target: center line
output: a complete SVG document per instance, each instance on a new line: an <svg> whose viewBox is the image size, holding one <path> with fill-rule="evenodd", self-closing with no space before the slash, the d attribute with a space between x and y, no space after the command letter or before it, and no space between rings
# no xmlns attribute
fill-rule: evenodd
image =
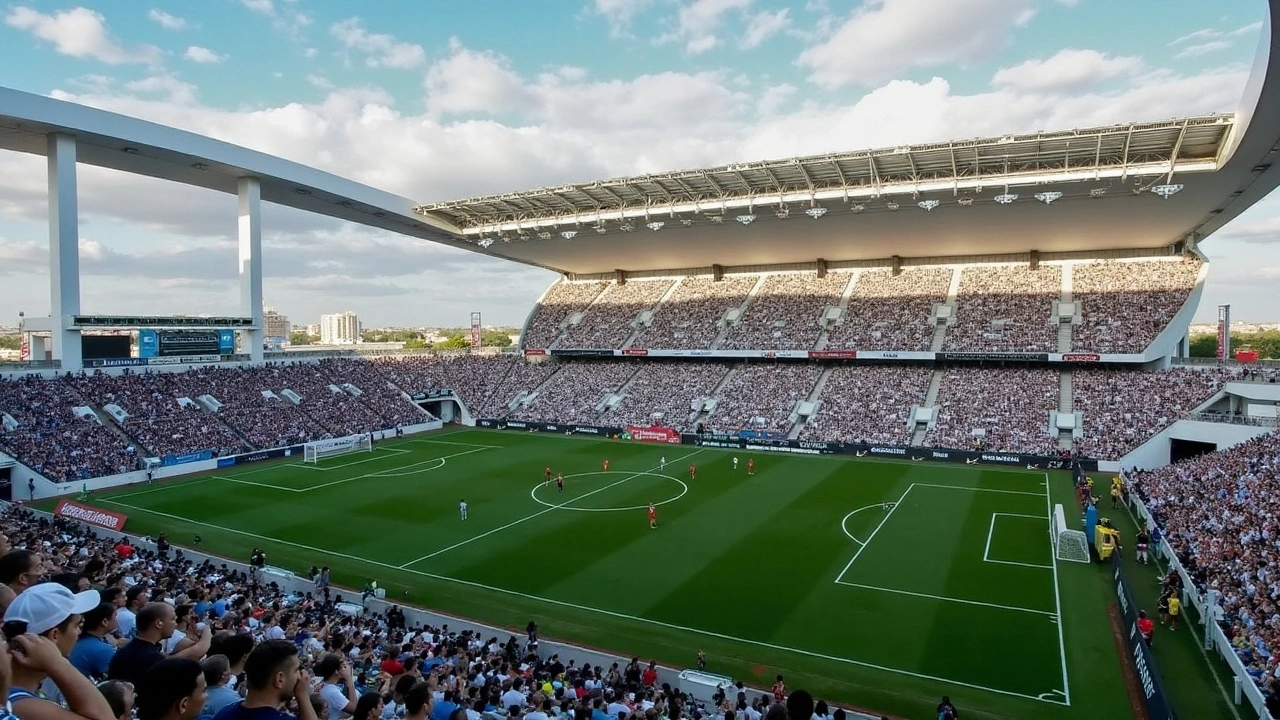
<svg viewBox="0 0 1280 720"><path fill-rule="evenodd" d="M585 498L647 474L662 468L662 464L646 471L634 474L623 479L571 499L563 503L549 507L491 530L430 553L398 566L399 569L407 568L417 563L437 556L462 546L564 507ZM699 453L705 448L700 449L670 461L675 463Z"/></svg>

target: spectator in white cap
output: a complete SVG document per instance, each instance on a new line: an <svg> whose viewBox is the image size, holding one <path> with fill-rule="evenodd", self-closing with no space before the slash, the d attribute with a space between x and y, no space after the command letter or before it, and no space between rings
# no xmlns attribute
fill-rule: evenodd
<svg viewBox="0 0 1280 720"><path fill-rule="evenodd" d="M8 697L12 712L26 720L114 720L110 706L96 687L69 662L68 657L80 634L81 614L97 606L100 598L96 590L74 593L58 583L44 583L30 587L18 595L8 607L4 616L4 636L11 639L10 651L13 657L12 684ZM52 681L67 704L67 709L39 696L40 685L46 678Z"/></svg>

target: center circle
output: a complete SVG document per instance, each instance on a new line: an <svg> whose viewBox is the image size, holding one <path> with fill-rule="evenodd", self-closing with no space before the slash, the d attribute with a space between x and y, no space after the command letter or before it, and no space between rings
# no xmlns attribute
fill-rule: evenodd
<svg viewBox="0 0 1280 720"><path fill-rule="evenodd" d="M584 512L617 512L643 510L648 508L648 504L620 507L573 507L572 503L590 495L602 491L612 485L605 485L582 495L569 498L560 503L552 503L538 497L538 490L543 487L553 487L553 483L539 483L532 488L530 495L534 501L549 508L562 510ZM671 481L679 485L681 489L677 494L654 504L656 506L664 505L682 498L688 491L688 487L683 481L668 475L651 472L605 471L578 473L563 476L566 481L571 478L602 475L625 475L627 480L639 477L653 477ZM621 486L625 480L614 483Z"/></svg>

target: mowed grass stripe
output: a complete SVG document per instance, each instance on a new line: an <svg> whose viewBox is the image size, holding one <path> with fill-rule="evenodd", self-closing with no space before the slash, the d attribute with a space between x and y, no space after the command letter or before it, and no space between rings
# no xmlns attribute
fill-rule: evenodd
<svg viewBox="0 0 1280 720"><path fill-rule="evenodd" d="M897 498L903 473L927 472L931 482L1035 492L1038 476L1016 470L987 474L974 467L756 454L761 470L753 480L730 476L728 458L752 453L709 450L699 459L699 479L685 499L661 509L659 531L649 531L642 515L623 534L616 513L554 512L513 529L513 533L564 515L571 525L556 523L532 542L526 533L497 567L503 583L440 582L448 575L435 565L455 554L445 554L408 573L392 569L410 549L419 554L441 546L427 528L476 534L456 520L457 497L443 495L465 485L473 514L517 516L541 507L528 496L546 464L572 471L598 471L601 458L610 457L615 469L645 455L651 467L663 453L671 460L682 449L538 434L476 432L448 439L506 448L475 454L428 475L430 483L377 484L379 498L349 494L343 488L367 487L363 480L296 496L316 502L280 502L281 492L243 486L222 492L208 492L217 482L176 485L188 507L169 513L208 524L133 516L133 525L202 531L207 545L240 557L258 543L268 548L273 562L301 570L324 559L316 551L340 553L329 557L337 581L359 586L372 573L384 586L409 588L411 601L517 627L534 618L553 636L649 655L671 664L690 665L698 644L711 651L714 670L765 683L774 669L814 680L806 685L821 694L907 716L925 715L943 690L968 700L967 706L1015 717L1077 718L1073 710L1018 697L998 668L975 668L986 680L974 683L958 675L925 676L913 655L926 651L893 628L925 617L926 610L860 600L851 611L868 613L870 623L837 622L850 610L848 599L829 592L842 589L830 582L855 547L839 528L840 519L854 508ZM575 604L539 594L567 591L573 580L607 587L599 568L632 566L655 587L644 599L665 591L665 596L632 614L604 604ZM701 555L681 571L699 576L726 562L756 573L685 604L682 611L695 622L683 625L648 617L670 600L680 556L693 548ZM774 639L762 641L707 629L719 616L721 603L753 603L760 593L787 598L769 629ZM242 491L280 516L281 533L312 538L306 543L255 527L211 528L213 507ZM343 526L314 520L334 517L320 508L336 503L347 522L380 525L366 554L354 552L345 544ZM524 594L505 580L506 571L519 564L533 565L554 584ZM881 667L865 651L881 649L864 628L887 634L885 642L907 664ZM721 540L711 530L737 522L752 516L760 522ZM1014 657L1026 650L1013 634L997 633L998 643ZM777 489L796 482L813 484L793 500L783 500ZM455 448L415 446L414 463ZM284 466L254 467L252 479L269 479ZM667 530L684 534L680 543L653 545ZM121 500L144 504L170 495L159 492ZM770 567L794 567L781 583L769 576ZM1093 677L1094 686L1115 687L1111 679ZM697 485L728 475L720 488ZM486 546L505 532L466 547ZM492 549L484 554L490 562L504 554ZM687 462L670 472L685 477ZM945 678L972 686L965 691ZM295 467L285 473L309 472Z"/></svg>

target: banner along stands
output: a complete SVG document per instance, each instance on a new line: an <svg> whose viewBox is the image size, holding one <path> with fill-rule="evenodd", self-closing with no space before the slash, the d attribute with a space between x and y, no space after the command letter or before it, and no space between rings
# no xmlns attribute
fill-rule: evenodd
<svg viewBox="0 0 1280 720"><path fill-rule="evenodd" d="M127 518L124 514L98 509L63 499L56 508L54 513L56 517L60 517L104 528L116 532L123 531Z"/></svg>
<svg viewBox="0 0 1280 720"><path fill-rule="evenodd" d="M653 442L675 444L681 444L681 434L674 429L655 425L648 427L629 426L624 429L630 435L630 439L643 442Z"/></svg>
<svg viewBox="0 0 1280 720"><path fill-rule="evenodd" d="M1174 720L1175 716L1165 695L1153 654L1142 637L1137 626L1139 609L1133 597L1119 552L1112 555L1114 588L1124 624L1124 642L1128 651L1129 660L1133 663L1144 699L1147 720Z"/></svg>

